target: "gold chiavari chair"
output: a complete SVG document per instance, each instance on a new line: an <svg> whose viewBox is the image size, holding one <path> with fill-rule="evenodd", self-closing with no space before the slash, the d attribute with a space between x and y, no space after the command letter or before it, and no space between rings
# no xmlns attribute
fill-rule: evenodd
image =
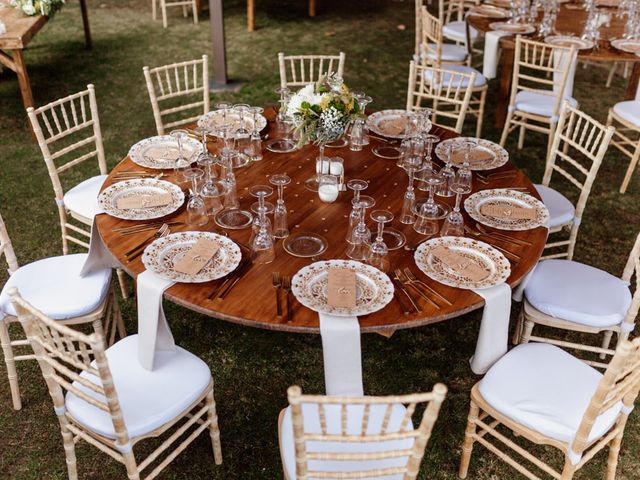
<svg viewBox="0 0 640 480"><path fill-rule="evenodd" d="M459 471L460 478L466 478L474 444L478 443L529 479L540 479L537 471L533 472L527 466L531 464L555 479L568 480L599 452L609 447L606 480L614 480L622 440L628 416L632 410L640 388L640 339L621 342L607 370L602 374L556 346L536 343L517 346L498 361L471 390L471 403ZM558 448L564 456L564 464L561 471L556 469L526 449L525 441ZM525 466L519 456L528 462Z"/></svg>
<svg viewBox="0 0 640 480"><path fill-rule="evenodd" d="M201 115L208 113L210 109L208 65L208 55L203 55L201 59L180 62L153 68L143 67L144 74L152 108L158 135L164 135L166 131L178 126L197 121ZM190 101L190 103L177 105L178 100ZM184 111L189 111L187 119L182 116ZM169 107L161 108L160 103ZM197 109L199 112L190 112Z"/></svg>
<svg viewBox="0 0 640 480"><path fill-rule="evenodd" d="M279 418L280 450L286 480L304 480L314 478L399 478L410 480L417 478L423 456L447 389L443 384L436 384L432 392L396 396L374 397L349 397L310 395L303 395L300 387L293 386L288 389L288 398L290 406L282 411ZM427 404L417 428L413 425L412 418L419 404Z"/></svg>
<svg viewBox="0 0 640 480"><path fill-rule="evenodd" d="M640 101L633 100L616 103L609 111L607 122L608 127L617 124L612 141L612 145L629 158L630 162L620 188L620 193L625 193L628 187L634 172L637 168L640 157Z"/></svg>
<svg viewBox="0 0 640 480"><path fill-rule="evenodd" d="M208 367L201 359L179 347L172 351L157 352L154 371L145 370L138 362L138 335L126 337L105 350L104 338L98 334L86 335L60 324L49 318L22 298L16 289L12 289L10 295L40 366L49 390L62 434L69 480L78 480L75 444L82 439L125 465L129 480L140 480L142 472L156 465L144 478L153 479L202 433L209 432L216 464L222 464L220 437L211 373ZM137 460L134 451L136 444L146 438L166 436L164 442L141 461Z"/></svg>
<svg viewBox="0 0 640 480"><path fill-rule="evenodd" d="M191 7L193 18L193 23L198 25L198 5L196 0L152 0L152 16L153 20L157 20L157 9L159 5L161 11L163 24L163 28L167 28L168 24L167 17L167 7L182 7L183 15L184 19L188 17L188 8Z"/></svg>
<svg viewBox="0 0 640 480"><path fill-rule="evenodd" d="M344 69L346 56L342 51L337 55L286 55L282 52L278 54L280 78L280 85L282 88L301 87L317 82L322 76L333 73L340 77L344 77Z"/></svg>

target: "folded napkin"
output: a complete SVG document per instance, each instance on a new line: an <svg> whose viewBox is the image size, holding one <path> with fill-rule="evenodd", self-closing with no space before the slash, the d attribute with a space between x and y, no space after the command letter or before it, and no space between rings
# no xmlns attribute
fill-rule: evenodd
<svg viewBox="0 0 640 480"><path fill-rule="evenodd" d="M520 283L513 292L512 299L517 302L522 302L524 295L524 291L526 287L533 275L538 264L537 262L533 267L525 276Z"/></svg>
<svg viewBox="0 0 640 480"><path fill-rule="evenodd" d="M561 98L566 99L573 96L573 88L576 65L577 63L576 58L572 60L567 51L554 51L554 69L563 69L568 65L569 71L564 91ZM554 92L558 93L562 79L562 73L554 71L553 77L554 85Z"/></svg>
<svg viewBox="0 0 640 480"><path fill-rule="evenodd" d="M485 35L485 40L483 60L483 76L488 79L492 79L496 77L498 59L499 49L499 42L502 37L512 35L512 33L500 31L488 31Z"/></svg>
<svg viewBox="0 0 640 480"><path fill-rule="evenodd" d="M106 247L99 234L96 224L97 215L105 212L98 208L94 217L91 228L90 246L87 258L80 272L80 276L84 277L94 271L106 268L117 268L121 265Z"/></svg>
<svg viewBox="0 0 640 480"><path fill-rule="evenodd" d="M326 394L337 396L363 396L362 368L361 359L360 328L357 317L340 317L322 313L319 314L323 353Z"/></svg>
<svg viewBox="0 0 640 480"><path fill-rule="evenodd" d="M146 370L153 370L155 351L175 351L175 343L163 310L162 301L164 291L176 282L162 278L150 271L146 270L138 275L137 280L138 331L138 340L139 344L138 353L139 362Z"/></svg>
<svg viewBox="0 0 640 480"><path fill-rule="evenodd" d="M502 283L486 289L472 289L473 292L484 298L485 304L474 355L470 360L470 365L473 372L477 374L484 374L500 358L507 352L509 323L511 306L511 289L507 283Z"/></svg>

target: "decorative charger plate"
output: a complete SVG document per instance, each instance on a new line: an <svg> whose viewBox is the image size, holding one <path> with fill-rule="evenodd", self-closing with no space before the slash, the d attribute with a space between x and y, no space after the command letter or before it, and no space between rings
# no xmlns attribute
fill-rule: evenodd
<svg viewBox="0 0 640 480"><path fill-rule="evenodd" d="M475 193L469 196L465 201L464 205L465 209L472 218L482 224L491 227L504 230L519 231L531 229L547 225L549 220L549 212L546 206L542 202L530 195L517 191L506 189L487 189ZM519 208L534 208L536 214L534 219L500 218L486 215L481 212L481 207L486 204L496 205Z"/></svg>
<svg viewBox="0 0 640 480"><path fill-rule="evenodd" d="M228 238L214 233L191 231L170 234L164 237L157 239L146 248L142 256L142 261L146 269L150 270L159 276L166 279L184 283L200 283L218 279L232 272L239 264L242 257L240 247ZM207 239L217 244L219 248L213 258L196 274L192 276L175 271L174 266L199 239Z"/></svg>
<svg viewBox="0 0 640 480"><path fill-rule="evenodd" d="M474 7L470 10L469 14L473 16L479 16L489 18L506 18L509 16L509 12L503 8L488 4L480 5Z"/></svg>
<svg viewBox="0 0 640 480"><path fill-rule="evenodd" d="M218 137L222 136L219 131L220 126L224 123L231 123L234 135L242 125L250 132L254 130L253 115L251 114L245 114L241 125L240 114L232 111L226 113L225 119L223 123L223 115L222 111L214 110L216 111L211 111L201 116L197 123L198 127L207 129L213 135ZM261 114L256 115L257 130L261 131L267 126L267 119Z"/></svg>
<svg viewBox="0 0 640 480"><path fill-rule="evenodd" d="M407 124L407 114L410 113L405 110L395 109L388 109L375 112L368 116L366 122L369 129L378 135L389 138L399 139L403 139L407 136L405 132ZM431 129L431 121L429 123L427 130Z"/></svg>
<svg viewBox="0 0 640 480"><path fill-rule="evenodd" d="M640 55L640 39L615 39L610 42L613 47L624 52L631 53L631 54Z"/></svg>
<svg viewBox="0 0 640 480"><path fill-rule="evenodd" d="M514 24L506 22L494 22L489 24L489 26L492 30L499 31L516 34L528 34L532 33L536 31L536 27L530 24Z"/></svg>
<svg viewBox="0 0 640 480"><path fill-rule="evenodd" d="M504 282L509 277L511 270L510 264L506 257L496 249L488 244L477 240L464 237L447 236L431 239L423 242L419 245L414 254L415 263L422 272L432 279L446 285L463 289L485 289ZM444 247L455 252L489 271L489 275L480 281L473 282L449 268L431 254L431 250L437 247Z"/></svg>
<svg viewBox="0 0 640 480"><path fill-rule="evenodd" d="M478 144L473 148L469 166L470 170L478 171L495 169L506 164L509 158L508 152L504 148L498 144L488 140L472 137L457 137L440 142L436 147L435 151L437 156L444 161L446 161L446 152L449 145L452 147L452 165L459 167L463 165L464 159L464 153L462 150L466 142L472 142Z"/></svg>
<svg viewBox="0 0 640 480"><path fill-rule="evenodd" d="M98 195L98 205L108 214L119 219L132 220L148 220L163 217L176 211L183 204L185 197L181 189L175 184L162 180L151 178L140 178L118 182L108 187ZM168 205L153 207L130 209L122 209L117 207L117 201L122 198L159 194L165 194L167 193L171 194L172 200Z"/></svg>
<svg viewBox="0 0 640 480"><path fill-rule="evenodd" d="M386 274L371 266L353 260L328 260L314 263L303 268L296 273L292 279L292 291L297 300L303 305L317 312L339 316L358 316L373 313L385 307L393 299L394 288L392 282ZM334 307L327 304L328 269L333 267L346 268L356 271L356 308Z"/></svg>
<svg viewBox="0 0 640 480"><path fill-rule="evenodd" d="M168 135L163 135L143 139L131 147L128 154L134 163L140 166L152 169L174 169L176 159L179 153L177 141L172 137ZM182 142L184 156L190 164L196 161L198 155L202 150L201 143L196 139L189 137L185 137Z"/></svg>
<svg viewBox="0 0 640 480"><path fill-rule="evenodd" d="M544 41L548 44L555 46L568 47L574 46L577 50L586 50L594 48L594 42L590 40L570 35L551 35L546 37L545 37Z"/></svg>

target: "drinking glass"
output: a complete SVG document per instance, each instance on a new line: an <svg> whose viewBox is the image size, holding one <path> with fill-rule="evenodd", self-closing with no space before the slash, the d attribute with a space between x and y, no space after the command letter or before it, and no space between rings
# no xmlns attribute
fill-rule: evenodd
<svg viewBox="0 0 640 480"><path fill-rule="evenodd" d="M352 151L361 151L363 147L368 141L364 132L364 124L360 119L356 119L352 126L350 134L349 145L349 149Z"/></svg>
<svg viewBox="0 0 640 480"><path fill-rule="evenodd" d="M282 87L275 90L276 93L279 94L279 99L280 107L277 114L276 118L276 122L279 128L282 126L281 123L284 122L287 117L286 114L286 108L291 95L291 91L286 87Z"/></svg>
<svg viewBox="0 0 640 480"><path fill-rule="evenodd" d="M317 192L319 187L320 173L316 173L315 177L308 178L305 182L305 188L313 192ZM325 156L325 143L319 143L319 154L316 160L316 166L319 162L321 164L320 171L324 169L325 162L330 162L329 158Z"/></svg>
<svg viewBox="0 0 640 480"><path fill-rule="evenodd" d="M215 215L222 207L221 197L223 196L224 189L224 185L218 182L213 167L217 162L217 159L207 151L206 155L201 155L197 162L199 167L204 170L205 174L203 183L200 189L200 194L204 201L207 215Z"/></svg>
<svg viewBox="0 0 640 480"><path fill-rule="evenodd" d="M354 229L360 220L360 210L356 206L359 200L360 192L364 190L368 187L368 183L364 180L358 179L352 179L347 182L347 187L352 190L353 190L354 194L352 201L352 209L349 218L349 222L348 231L345 239L349 242L351 241Z"/></svg>
<svg viewBox="0 0 640 480"><path fill-rule="evenodd" d="M321 201L325 203L333 203L337 199L339 192L338 177L328 174L326 175L320 175L319 180L318 195Z"/></svg>
<svg viewBox="0 0 640 480"><path fill-rule="evenodd" d="M170 132L170 136L176 140L178 148L178 157L175 163L174 170L178 183L182 183L188 180L184 174L184 170L190 167L190 162L186 158L184 154L183 142L188 136L185 130L180 129L178 130L174 130Z"/></svg>
<svg viewBox="0 0 640 480"><path fill-rule="evenodd" d="M273 204L265 200L262 205L258 202L254 202L249 209L255 214L252 224L252 231L249 242L251 244L259 232L263 222L264 222L267 232L271 237L275 236L273 234L272 222L270 220L269 215L274 212L275 209Z"/></svg>
<svg viewBox="0 0 640 480"><path fill-rule="evenodd" d="M232 104L225 102L219 102L215 104L216 112L220 112L221 120L218 127L227 125L228 123L227 116L232 108ZM218 128L218 134L220 134L220 130Z"/></svg>
<svg viewBox="0 0 640 480"><path fill-rule="evenodd" d="M275 252L274 241L272 237L269 233L266 226L266 213L262 211L259 215L260 225L258 233L251 243L251 258L254 264L267 264L273 262L276 256Z"/></svg>
<svg viewBox="0 0 640 480"><path fill-rule="evenodd" d="M450 189L456 196L455 208L449 214L445 220L441 230L441 236L464 236L464 220L460 210L460 204L462 195L466 194L471 192L471 186L470 177L464 175L460 176L460 169L456 174Z"/></svg>
<svg viewBox="0 0 640 480"><path fill-rule="evenodd" d="M354 96L359 105L360 112L364 117L356 119L356 123L360 125L360 129L362 133L360 141L360 145L361 147L370 143L367 135L366 116L366 106L374 100L363 92L355 92Z"/></svg>
<svg viewBox="0 0 640 480"><path fill-rule="evenodd" d="M442 183L436 191L436 195L443 197L450 197L454 195L450 189L450 187L455 176L455 172L452 166L452 145L448 144L445 151L445 167L439 172L443 177L445 181Z"/></svg>
<svg viewBox="0 0 640 480"><path fill-rule="evenodd" d="M425 172L433 170L432 153L434 144L440 141L440 139L438 136L431 134L425 134L423 140L426 146L426 150L425 167L422 172L420 176L420 180L424 179ZM428 185L423 182L419 182L418 189L422 191L428 191Z"/></svg>
<svg viewBox="0 0 640 480"><path fill-rule="evenodd" d="M198 180L202 179L204 175L204 170L197 168L187 168L183 173L186 179L190 180L192 184L190 191L190 197L187 204L187 224L195 226L202 226L207 224L209 220L207 214L204 200L202 198L199 193L198 186Z"/></svg>
<svg viewBox="0 0 640 480"><path fill-rule="evenodd" d="M259 129L258 128L258 116L262 114L264 110L262 107L250 107L249 111L252 116L252 131L250 137L249 156L252 161L260 161L263 159L262 150L262 141Z"/></svg>
<svg viewBox="0 0 640 480"><path fill-rule="evenodd" d="M390 223L394 217L390 211L384 210L376 210L371 213L371 219L375 222L377 222L377 235L374 242L370 245L370 255L367 261L369 264L384 272L388 272L389 270L388 248L384 241L383 237L384 227L385 223Z"/></svg>
<svg viewBox="0 0 640 480"><path fill-rule="evenodd" d="M368 259L371 253L370 248L370 242L371 234L365 223L366 214L366 210L373 207L375 205L375 201L372 197L364 195L360 195L359 200L353 205L360 210L360 218L358 224L354 230L352 237L346 252L347 257L356 260L364 261Z"/></svg>
<svg viewBox="0 0 640 480"><path fill-rule="evenodd" d="M409 179L407 189L404 195L401 214L399 219L402 224L413 224L415 220L414 208L416 199L414 189L414 174L420 171L422 167L421 157L417 156L411 156L405 159L403 167L407 172Z"/></svg>
<svg viewBox="0 0 640 480"><path fill-rule="evenodd" d="M291 178L285 174L278 174L270 176L269 181L271 184L277 186L278 199L277 200L274 212L274 237L279 238L286 238L289 234L287 215L287 210L283 198L283 187L291 182Z"/></svg>

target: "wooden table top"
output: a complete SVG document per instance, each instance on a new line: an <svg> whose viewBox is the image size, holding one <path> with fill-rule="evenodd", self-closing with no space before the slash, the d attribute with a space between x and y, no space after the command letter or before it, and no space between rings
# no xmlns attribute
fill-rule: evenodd
<svg viewBox="0 0 640 480"><path fill-rule="evenodd" d="M0 19L6 26L8 32L0 35L0 49L23 49L43 26L48 21L48 17L39 15L33 16L28 16L16 9L11 7L0 7Z"/></svg>
<svg viewBox="0 0 640 480"><path fill-rule="evenodd" d="M311 259L293 257L284 251L280 239L276 245L276 261L266 265L252 265L223 301L206 299L220 280L199 284L175 284L164 293L168 300L200 313L235 323L267 329L297 332L319 333L319 321L317 313L293 300L293 318L290 323L276 317L274 289L271 284L272 272L276 271L286 276L292 276L301 268L312 263ZM293 181L284 189L284 199L289 212L289 228L292 233L310 231L318 233L328 239L329 247L321 259L344 258L347 245L345 238L351 206L352 191L341 193L337 201L331 204L321 203L316 194L304 189L304 181L315 173L315 159L318 149L312 145L290 154L278 154L264 150L264 159L236 171L241 208L248 209L255 200L248 192L249 186L257 184L267 184L269 174L286 173ZM389 253L392 268L411 267L417 276L452 302L454 306L437 309L419 298L423 313L404 315L398 302L393 299L383 310L359 318L362 331L390 331L430 324L455 317L483 306L483 298L470 291L448 287L427 278L415 265L412 251L400 249ZM391 227L404 231L410 246L426 238L414 232L411 225L403 225L397 220L408 181L405 171L397 167L394 160L386 160L373 155L370 148L383 142L373 139L361 152L352 152L346 147L339 149L327 149L327 155L343 157L347 179L361 178L370 182L364 193L377 199L375 208L388 209L396 215ZM99 232L106 245L122 264L124 269L134 277L145 269L139 257L128 264L123 254L149 236L150 232L126 236L113 232L113 228L136 224L101 214L96 218ZM500 244L521 256L522 260L512 268L508 283L514 287L540 258L547 236L546 228L537 228L529 231L508 233L514 237L525 238L532 242L532 246L526 248ZM531 182L518 170L515 179L496 181L489 187L525 186L535 196L539 198ZM241 230L228 230L229 237L248 245L251 228ZM273 120L275 113L270 107L265 113L269 121L267 128L271 139L279 137ZM213 220L201 228L179 226L171 231L201 230L206 231L220 230ZM127 157L113 170L111 175L121 170L141 169ZM451 131L435 127L433 132L444 139L457 136ZM186 221L184 206L168 218L172 220ZM499 170L517 170L510 162ZM105 183L104 188L115 182L110 176ZM427 194L416 190L418 197L423 199ZM275 195L268 200L275 201Z"/></svg>
<svg viewBox="0 0 640 480"><path fill-rule="evenodd" d="M611 46L610 40L622 37L626 20L619 18L615 15L617 9L606 9L611 14L610 27L601 26L601 39L596 49L578 51L578 55L581 59L604 62L623 61L629 61L636 62L640 60L638 56L618 50ZM587 13L581 4L570 4L561 4L556 23L556 30L558 35L566 35L581 36L587 19ZM489 24L505 20L475 16L468 16L468 23L478 30L484 32L491 31ZM501 46L508 48L513 48L515 44L514 35L501 38ZM543 41L541 37L535 33L524 37ZM539 14L538 23L542 22L542 13Z"/></svg>

